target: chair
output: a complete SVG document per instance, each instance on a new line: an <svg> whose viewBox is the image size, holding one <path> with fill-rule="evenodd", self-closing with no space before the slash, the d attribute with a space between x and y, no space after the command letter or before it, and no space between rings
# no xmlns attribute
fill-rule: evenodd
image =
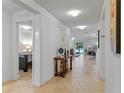
<svg viewBox="0 0 124 93"><path fill-rule="evenodd" d="M23 72L27 72L28 68L28 65L26 59L26 55L21 55L20 53L19 58L19 69L25 71Z"/></svg>

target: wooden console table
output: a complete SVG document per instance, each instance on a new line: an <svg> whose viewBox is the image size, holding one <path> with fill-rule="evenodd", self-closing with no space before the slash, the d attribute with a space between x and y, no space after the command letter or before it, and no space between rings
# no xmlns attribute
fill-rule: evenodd
<svg viewBox="0 0 124 93"><path fill-rule="evenodd" d="M55 65L55 76L60 76L65 77L65 75L68 69L69 69L67 65L68 59L70 59L69 63L70 61L70 70L72 70L72 57L74 56L57 56L59 57L54 57ZM60 71L58 71L58 62L60 62Z"/></svg>

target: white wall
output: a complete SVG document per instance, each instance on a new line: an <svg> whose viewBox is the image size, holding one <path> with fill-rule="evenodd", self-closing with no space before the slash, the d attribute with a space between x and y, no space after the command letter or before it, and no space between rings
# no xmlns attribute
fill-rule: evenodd
<svg viewBox="0 0 124 93"><path fill-rule="evenodd" d="M96 60L98 69L100 76L101 79L105 79L105 51L106 53L105 46L105 21L106 20L102 19L101 18L99 26L100 36L100 48L97 49ZM103 14L103 16L104 16L104 15Z"/></svg>
<svg viewBox="0 0 124 93"><path fill-rule="evenodd" d="M34 28L33 35L33 51L32 52L34 53L32 53L34 56L33 62L32 67L33 65L32 73L33 71L32 75L33 79L32 77L32 83L37 86L40 86L41 84L41 59L40 46L41 48L40 39L41 38L40 35L41 28L40 30L41 25L40 27L41 23L41 19L40 21L41 17L40 14L39 15L35 15L33 23L33 30Z"/></svg>
<svg viewBox="0 0 124 93"><path fill-rule="evenodd" d="M72 29L71 33L71 37L73 37L81 39L87 39L97 37L97 35L96 35L98 32L98 24L93 24L95 25L90 25L86 28L82 30L84 31L77 29Z"/></svg>
<svg viewBox="0 0 124 93"><path fill-rule="evenodd" d="M104 6L104 11L102 16L106 15L105 16L105 18L101 17L99 27L101 28L99 28L101 32L100 31L101 35L99 36L104 36L105 34L105 37L100 37L100 49L98 49L97 54L97 65L99 69L101 78L104 79L105 79L105 93L121 93L121 60L120 55L115 54L113 53L111 48L110 45L110 0L103 0L105 1Z"/></svg>
<svg viewBox="0 0 124 93"><path fill-rule="evenodd" d="M30 46L32 50L32 42L33 36L32 38L33 34L32 36L33 31L31 30L24 30L23 28L19 27L19 52L26 52L27 51L26 48L27 45L31 45Z"/></svg>
<svg viewBox="0 0 124 93"><path fill-rule="evenodd" d="M70 29L63 24L57 19L49 13L44 9L38 5L35 1L31 0L21 0L24 4L28 6L29 7L27 8L32 7L30 8L38 12L39 12L39 16L36 19L38 20L35 20L37 24L37 26L35 26L35 31L39 34L36 40L36 36L35 38L35 49L38 49L34 52L36 53L37 51L37 56L35 54L35 62L38 62L35 64L34 68L35 72L34 79L35 85L41 85L45 83L54 76L54 63L53 56L54 58L57 54L57 49L61 47L65 48L69 48L70 43L69 45L68 41L69 42ZM36 60L37 57L37 61ZM41 52L38 52L39 51Z"/></svg>
<svg viewBox="0 0 124 93"><path fill-rule="evenodd" d="M2 9L2 58L3 56L2 60L3 58L2 63L2 82L4 82L12 79L12 74L11 76L12 71L11 73L12 69L10 68L12 68L12 64L10 63L12 63L12 59L10 58L12 58L11 54L12 56L11 40L12 36L11 38L12 30L12 14L6 10L4 9Z"/></svg>
<svg viewBox="0 0 124 93"><path fill-rule="evenodd" d="M42 85L44 83L54 76L54 62L53 58L58 54L56 52L58 48L62 47L65 48L69 48L69 36L70 30L66 27L59 21L45 10L43 10L41 16L42 17L41 22L42 22L41 25L42 26L41 31L41 63L42 61L41 66L41 72L42 70L41 78L42 82L41 80Z"/></svg>
<svg viewBox="0 0 124 93"><path fill-rule="evenodd" d="M105 43L106 45L105 49L106 53L105 53L106 55L105 56L106 58L105 63L106 61L105 66L105 93L121 93L121 60L120 55L113 54L112 50L111 52L110 43L110 10L109 12L110 8L110 0L105 0L105 37L106 35L105 39Z"/></svg>
<svg viewBox="0 0 124 93"><path fill-rule="evenodd" d="M98 41L97 38L93 38L95 39L88 39L83 41L84 45L84 48L86 48L90 45L93 45Z"/></svg>

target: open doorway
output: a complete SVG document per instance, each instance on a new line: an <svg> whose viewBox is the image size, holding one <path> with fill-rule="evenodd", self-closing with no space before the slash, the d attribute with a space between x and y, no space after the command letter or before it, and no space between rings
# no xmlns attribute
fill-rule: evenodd
<svg viewBox="0 0 124 93"><path fill-rule="evenodd" d="M83 46L83 42L77 42L79 43L75 43L75 46L76 54L83 54L84 52Z"/></svg>
<svg viewBox="0 0 124 93"><path fill-rule="evenodd" d="M32 20L28 20L24 21L18 22L19 34L19 40L18 38L19 42L19 46L18 50L19 49L18 53L19 63L19 79L28 81L32 81L32 55L33 39L33 33Z"/></svg>
<svg viewBox="0 0 124 93"><path fill-rule="evenodd" d="M77 57L81 55L82 54L84 54L84 51L83 42L75 42L75 46L74 44L75 48L75 57Z"/></svg>

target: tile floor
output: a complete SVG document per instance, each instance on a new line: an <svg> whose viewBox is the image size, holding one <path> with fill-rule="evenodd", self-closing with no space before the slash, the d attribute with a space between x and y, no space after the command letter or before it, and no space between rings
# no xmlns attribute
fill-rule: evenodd
<svg viewBox="0 0 124 93"><path fill-rule="evenodd" d="M58 77L54 77L45 84L43 86L39 87L33 86L31 83L31 74L30 72L23 76L18 79L20 80L15 81L11 81L3 85L2 90L3 88L3 93L104 93L104 81L100 79L98 73L96 65L95 59L89 56L82 55L80 56L75 58L73 62L73 68L71 72L67 72L69 73L65 76L65 78Z"/></svg>

